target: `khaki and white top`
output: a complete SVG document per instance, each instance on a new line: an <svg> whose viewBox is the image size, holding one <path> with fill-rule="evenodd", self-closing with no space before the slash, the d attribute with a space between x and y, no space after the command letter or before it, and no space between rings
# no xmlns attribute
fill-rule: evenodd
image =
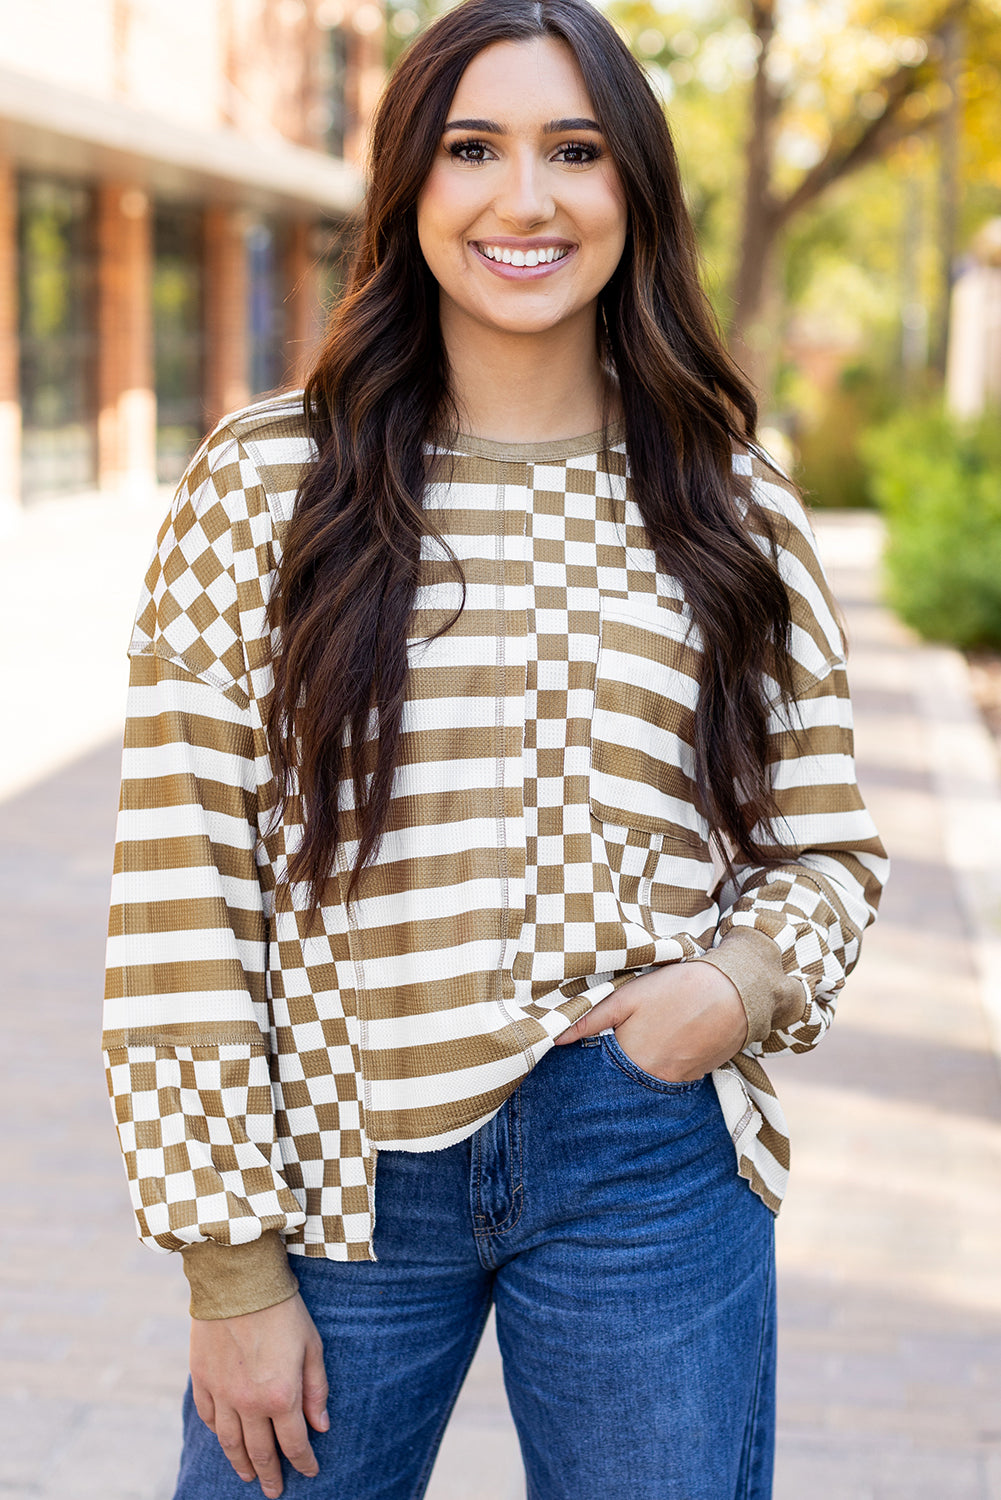
<svg viewBox="0 0 1001 1500"><path fill-rule="evenodd" d="M266 607L303 468L312 458L297 394L256 405L220 424L193 461L159 537L131 640L131 681L109 943L105 1042L109 1083L141 1237L155 1249L183 1249L201 1317L277 1302L294 1290L284 1251L344 1260L372 1257L376 1148L428 1150L462 1140L486 1121L564 1029L620 983L651 966L708 957L735 980L750 1018L746 1049L713 1075L742 1177L775 1210L785 1188L789 1155L783 1115L759 1059L763 1052L810 1049L823 1034L874 910L886 861L856 785L841 635L800 503L764 464L736 456L763 505L784 519L780 562L793 606L797 703L770 716L774 785L795 859L775 870L743 866L725 883L693 795L692 725L700 678L700 640L676 581L658 568L630 489L622 431L527 447L460 439L448 479L429 486L425 508L462 565L467 597L457 622L431 640L460 604L461 589L438 544L428 541L411 633L409 690L389 829L350 909L342 898L353 856L350 788L344 787L347 836L324 895L318 926L307 929L303 889L283 904L274 893L301 833L295 798L276 827L274 778L264 723L273 680Z"/></svg>

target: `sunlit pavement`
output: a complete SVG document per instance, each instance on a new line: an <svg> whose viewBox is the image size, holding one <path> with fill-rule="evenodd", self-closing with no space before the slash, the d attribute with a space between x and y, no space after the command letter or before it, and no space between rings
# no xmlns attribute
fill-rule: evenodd
<svg viewBox="0 0 1001 1500"><path fill-rule="evenodd" d="M989 923L1001 910L996 864L1001 864L1001 807L990 749L970 711L958 658L917 647L873 600L877 531L870 517L824 517L819 528L849 623L861 780L895 860L894 878L833 1032L816 1053L773 1065L794 1133L793 1186L779 1225L782 1312L778 1500L1001 1500L1001 1074L990 1037L998 984ZM179 1266L136 1245L97 1055L103 938L114 819L125 644L141 572L165 498L139 505L94 498L49 506L0 539L0 661L4 677L4 732L0 739L0 917L4 956L3 1210L0 1214L0 1495L66 1500L166 1500L171 1494L186 1351L185 1290ZM523 1487L494 1344L487 1338L469 1376L429 1489L429 1500L519 1500ZM609 1392L609 1422L627 1392Z"/></svg>

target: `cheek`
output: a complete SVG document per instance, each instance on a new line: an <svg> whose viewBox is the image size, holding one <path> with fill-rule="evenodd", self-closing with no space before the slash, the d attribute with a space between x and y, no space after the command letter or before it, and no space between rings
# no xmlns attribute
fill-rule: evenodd
<svg viewBox="0 0 1001 1500"><path fill-rule="evenodd" d="M449 196L437 173L433 171L419 196L417 206L417 225L418 239L425 258L430 262L441 254L444 243L448 236L450 227Z"/></svg>
<svg viewBox="0 0 1001 1500"><path fill-rule="evenodd" d="M448 169L440 170L435 167L427 180L417 201L417 223L419 236L429 242L461 238L463 231L476 213L476 191L473 183L456 178Z"/></svg>
<svg viewBox="0 0 1001 1500"><path fill-rule="evenodd" d="M604 223L605 236L611 244L618 244L620 255L627 237L628 223L628 211L626 198L617 173L611 174L605 181L601 216Z"/></svg>
<svg viewBox="0 0 1001 1500"><path fill-rule="evenodd" d="M623 206L609 197L600 205L595 205L595 212L590 223L590 229L599 251L604 270L611 275L620 260L625 248L628 220Z"/></svg>

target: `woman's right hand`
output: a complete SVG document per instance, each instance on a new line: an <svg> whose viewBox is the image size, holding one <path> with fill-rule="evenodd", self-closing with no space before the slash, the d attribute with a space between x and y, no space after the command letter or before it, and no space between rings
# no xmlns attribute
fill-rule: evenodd
<svg viewBox="0 0 1001 1500"><path fill-rule="evenodd" d="M326 1408L328 1389L321 1338L299 1294L262 1310L224 1319L191 1321L190 1363L194 1400L200 1418L215 1434L239 1478L248 1481L258 1478L264 1495L274 1500L283 1492L278 1448L297 1471L310 1478L318 1474L318 1465L308 1437L307 1423L319 1433L330 1429Z"/></svg>

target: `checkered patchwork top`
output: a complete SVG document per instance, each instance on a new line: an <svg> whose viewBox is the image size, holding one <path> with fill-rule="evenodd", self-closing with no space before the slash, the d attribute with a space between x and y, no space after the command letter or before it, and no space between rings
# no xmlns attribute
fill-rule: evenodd
<svg viewBox="0 0 1001 1500"><path fill-rule="evenodd" d="M676 580L658 568L631 491L620 432L527 447L461 440L446 478L429 486L426 507L465 575L466 601L454 625L434 636L461 604L461 588L438 543L427 542L411 632L409 689L389 828L350 908L342 898L354 855L348 786L345 838L315 927L307 926L305 891L276 901L276 889L302 833L295 797L276 824L275 787L265 725L274 647L265 611L300 479L312 456L297 395L255 405L220 425L195 456L159 536L130 644L131 680L108 955L105 1045L109 1083L141 1238L156 1249L183 1249L202 1316L249 1310L237 1283L255 1282L259 1306L294 1290L284 1251L344 1260L371 1258L376 1148L428 1151L463 1139L485 1123L564 1029L637 971L705 956L733 978L750 1016L746 1049L713 1075L741 1176L775 1210L789 1169L785 1122L760 1058L779 1049L808 1050L823 1035L878 898L884 855L856 786L841 634L802 509L769 468L737 456L763 505L782 518L781 566L792 604L797 704L771 711L772 775L794 860L778 869L740 866L728 881L693 795L693 716L699 691L701 643Z"/></svg>

